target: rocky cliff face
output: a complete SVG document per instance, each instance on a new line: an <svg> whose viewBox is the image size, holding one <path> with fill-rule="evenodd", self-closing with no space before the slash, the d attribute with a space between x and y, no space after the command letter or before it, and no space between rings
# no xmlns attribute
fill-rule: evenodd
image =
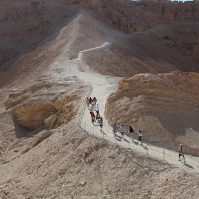
<svg viewBox="0 0 199 199"><path fill-rule="evenodd" d="M147 13L154 16L154 17L164 21L165 20L177 21L178 20L193 20L197 21L197 20L199 17L198 12L199 14L199 7L193 2L177 3L179 2L165 2L161 1L163 2L148 2L146 3Z"/></svg>
<svg viewBox="0 0 199 199"><path fill-rule="evenodd" d="M122 123L125 125L132 125L132 126L136 132L139 128L143 133L144 140L161 146L167 145L171 148L176 148L179 143L184 143L186 150L186 152L197 155L199 154L198 142L199 136L198 114L199 110L198 91L199 93L199 77L198 73L188 73L174 72L172 73L155 75L151 74L145 74L135 75L134 77L120 81L118 91L109 97L106 108L106 114L111 126L116 120L118 124Z"/></svg>
<svg viewBox="0 0 199 199"><path fill-rule="evenodd" d="M36 1L18 1L16 2L13 1L9 2L1 2L0 5L3 4L0 8L0 28L0 45L1 43L0 52L1 52L0 57L0 65L1 65L9 61L13 58L29 49L44 40L50 35L56 31L63 22L64 19L70 14L70 10L69 6L64 6L49 4L45 3L45 1L38 1L38 4L32 3Z"/></svg>
<svg viewBox="0 0 199 199"><path fill-rule="evenodd" d="M197 22L198 20L199 4L189 3L181 4L165 2L136 2L120 1L116 0L112 1L102 0L82 0L55 0L50 2L47 0L26 0L24 1L2 1L0 11L0 25L4 28L0 28L0 42L1 46L0 51L0 65L4 64L21 53L43 41L50 35L59 29L70 17L71 12L74 12L73 7L81 5L90 9L96 10L98 14L96 17L110 26L118 29L128 34L132 34L134 32L144 32L148 30L152 30L153 36L143 33L153 39L156 37L160 40L164 37L172 38L172 42L164 39L163 44L168 45L173 49L178 51L193 61L198 62L198 34L194 34L198 32L198 25L196 24L192 26L192 22ZM174 26L174 30L164 31L164 35L157 33L156 32L157 27L172 26L172 24L181 23L182 21L190 24L183 29L183 33L178 28ZM169 35L174 32L173 36ZM180 39L175 39L179 37Z"/></svg>

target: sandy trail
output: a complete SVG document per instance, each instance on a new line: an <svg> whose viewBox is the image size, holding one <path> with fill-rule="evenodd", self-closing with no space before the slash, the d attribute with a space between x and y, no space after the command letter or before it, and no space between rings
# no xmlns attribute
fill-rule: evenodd
<svg viewBox="0 0 199 199"><path fill-rule="evenodd" d="M182 162L178 161L178 154L177 152L158 147L153 146L145 143L142 146L137 143L137 133L133 134L135 139L132 141L126 134L124 139L121 139L119 131L115 138L113 134L112 128L105 119L104 114L106 100L109 94L117 90L118 83L123 77L113 77L101 75L90 70L88 65L83 62L84 53L102 48L106 48L111 42L106 42L98 47L93 48L82 51L80 51L77 58L72 60L65 59L63 55L60 60L57 60L56 65L58 69L59 73L54 74L54 78L63 78L67 76L76 76L86 84L90 85L92 89L91 96L92 98L95 97L97 98L97 103L99 106L100 114L103 118L104 122L103 131L104 133L101 132L99 127L96 123L92 126L89 110L87 106L81 122L81 127L85 130L90 134L100 138L104 139L108 142L117 144L122 147L126 148L130 150L145 154L152 158L162 159L170 165L188 170L199 173L199 158L193 157L186 154L186 163L182 165ZM128 134L127 132L124 133Z"/></svg>

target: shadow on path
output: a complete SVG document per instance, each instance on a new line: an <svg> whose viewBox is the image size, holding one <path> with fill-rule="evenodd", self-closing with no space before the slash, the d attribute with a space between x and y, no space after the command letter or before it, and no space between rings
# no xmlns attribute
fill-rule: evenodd
<svg viewBox="0 0 199 199"><path fill-rule="evenodd" d="M192 169L194 169L192 166L186 163L184 165L189 168Z"/></svg>

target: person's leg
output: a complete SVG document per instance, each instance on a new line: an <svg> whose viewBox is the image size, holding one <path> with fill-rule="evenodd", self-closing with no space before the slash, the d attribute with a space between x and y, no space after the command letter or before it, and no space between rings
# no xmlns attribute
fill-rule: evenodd
<svg viewBox="0 0 199 199"><path fill-rule="evenodd" d="M184 164L186 162L185 159L184 155L183 153L183 158Z"/></svg>
<svg viewBox="0 0 199 199"><path fill-rule="evenodd" d="M134 139L133 134L134 133L130 133L132 134L132 141Z"/></svg>

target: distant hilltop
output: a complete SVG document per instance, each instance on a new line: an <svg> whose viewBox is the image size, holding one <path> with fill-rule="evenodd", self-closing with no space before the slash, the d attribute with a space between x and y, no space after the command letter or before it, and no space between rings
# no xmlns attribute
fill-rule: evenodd
<svg viewBox="0 0 199 199"><path fill-rule="evenodd" d="M199 4L199 0L118 0L121 1L127 1L125 2L130 1L128 2L134 1L149 2L180 2L178 3L185 2L191 2L192 3L193 2Z"/></svg>

